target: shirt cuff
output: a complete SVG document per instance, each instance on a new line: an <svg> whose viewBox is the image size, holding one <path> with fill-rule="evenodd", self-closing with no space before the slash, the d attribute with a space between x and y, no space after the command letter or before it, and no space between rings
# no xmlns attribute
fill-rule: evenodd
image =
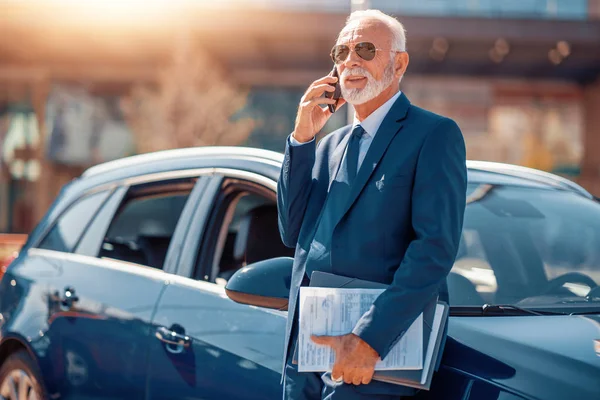
<svg viewBox="0 0 600 400"><path fill-rule="evenodd" d="M293 146L302 146L310 143L314 141L315 140L314 136L313 139L307 142L302 143L296 140L292 135L289 136L290 145Z"/></svg>

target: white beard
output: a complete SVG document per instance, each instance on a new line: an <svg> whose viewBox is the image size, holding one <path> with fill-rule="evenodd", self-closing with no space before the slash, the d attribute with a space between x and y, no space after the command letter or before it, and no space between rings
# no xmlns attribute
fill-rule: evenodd
<svg viewBox="0 0 600 400"><path fill-rule="evenodd" d="M385 89L391 85L394 75L393 65L391 64L385 69L383 77L379 81L375 80L369 72L363 68L359 67L344 70L340 78L340 84L342 96L348 104L359 105L368 102L382 93ZM345 79L348 75L367 77L367 85L363 88L357 88L349 89L345 87Z"/></svg>

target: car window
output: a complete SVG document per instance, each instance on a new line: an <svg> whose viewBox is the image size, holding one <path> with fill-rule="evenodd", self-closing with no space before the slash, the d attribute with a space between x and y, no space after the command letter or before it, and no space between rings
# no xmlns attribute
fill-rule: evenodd
<svg viewBox="0 0 600 400"><path fill-rule="evenodd" d="M116 211L121 203L127 191L127 187L117 187L98 211L93 220L88 226L78 243L74 251L76 253L93 257L97 257L106 232Z"/></svg>
<svg viewBox="0 0 600 400"><path fill-rule="evenodd" d="M600 283L600 204L571 191L498 185L494 186L484 185L486 189L480 192L466 207L462 236L456 261L448 278L450 305L514 304L521 306L548 306L600 301L600 290L595 290L593 298L585 299ZM483 185L469 184L469 194L475 193Z"/></svg>
<svg viewBox="0 0 600 400"><path fill-rule="evenodd" d="M221 210L217 214L220 221L214 225L219 229L219 239L215 245L213 262L211 272L203 277L220 285L225 285L230 277L238 270L248 264L272 258L284 256L293 257L294 250L283 245L279 233L277 215L277 206L275 200L256 193L242 192L232 195L230 200L221 204Z"/></svg>
<svg viewBox="0 0 600 400"><path fill-rule="evenodd" d="M193 183L181 185L172 182L168 184L137 187L132 187L126 196L112 220L104 237L98 253L98 257L110 258L162 269L171 240L182 212L193 187Z"/></svg>
<svg viewBox="0 0 600 400"><path fill-rule="evenodd" d="M575 204L566 212L562 211L563 205L560 198L544 198L544 211L548 213L553 212L553 218L548 218L544 221L532 221L529 226L530 231L534 244L542 259L546 280L551 281L569 274L573 275L580 274L581 279L572 279L563 285L564 290L580 296L585 296L590 290L590 284L600 285L600 219L596 217L597 212L593 202L584 202L580 204ZM587 283L585 277L589 278Z"/></svg>
<svg viewBox="0 0 600 400"><path fill-rule="evenodd" d="M85 196L78 200L65 211L62 214L46 236L39 244L38 248L65 252L72 252L85 229L97 211L109 195L109 191L103 191Z"/></svg>

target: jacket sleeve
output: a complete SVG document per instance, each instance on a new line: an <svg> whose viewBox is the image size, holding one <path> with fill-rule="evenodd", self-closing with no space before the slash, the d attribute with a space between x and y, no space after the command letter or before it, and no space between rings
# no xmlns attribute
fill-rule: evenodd
<svg viewBox="0 0 600 400"><path fill-rule="evenodd" d="M291 142L291 135L287 138L284 159L277 187L278 224L282 241L286 246L294 248L298 241L298 237L303 220L311 188L312 172L315 162L316 144L314 139L306 144L294 145Z"/></svg>
<svg viewBox="0 0 600 400"><path fill-rule="evenodd" d="M466 201L467 172L465 143L461 131L454 121L445 118L436 125L425 139L418 157L412 193L411 219L415 238L409 245L402 261L394 276L393 281L361 318L352 331L376 350L383 359L424 309L427 304L439 291L454 263L461 235Z"/></svg>

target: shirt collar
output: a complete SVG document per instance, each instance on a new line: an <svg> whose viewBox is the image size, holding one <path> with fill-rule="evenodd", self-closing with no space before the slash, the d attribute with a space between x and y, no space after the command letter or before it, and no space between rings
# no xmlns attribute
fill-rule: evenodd
<svg viewBox="0 0 600 400"><path fill-rule="evenodd" d="M359 124L362 126L366 133L370 138L373 138L378 130L385 117L388 113L395 102L401 94L401 91L397 93L373 112L365 119L361 122L357 119L355 114L353 125L353 127Z"/></svg>

